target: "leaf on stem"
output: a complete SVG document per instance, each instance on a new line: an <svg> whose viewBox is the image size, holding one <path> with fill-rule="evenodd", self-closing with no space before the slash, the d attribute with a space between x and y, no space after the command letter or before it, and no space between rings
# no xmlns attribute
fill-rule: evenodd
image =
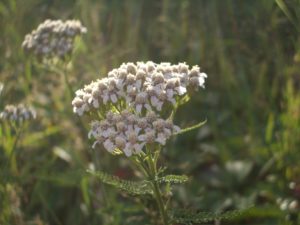
<svg viewBox="0 0 300 225"><path fill-rule="evenodd" d="M195 223L199 224L203 224L217 220L231 220L241 215L242 214L247 213L249 209L244 209L242 210L234 210L221 213L205 212L198 212L191 210L175 210L170 212L169 215L173 223L186 224L195 224Z"/></svg>
<svg viewBox="0 0 300 225"><path fill-rule="evenodd" d="M131 181L120 179L119 177L111 175L102 171L95 171L87 170L88 173L96 177L102 181L104 183L110 185L127 192L128 193L132 195L144 195L148 194L152 195L153 193L150 182L144 181Z"/></svg>
<svg viewBox="0 0 300 225"><path fill-rule="evenodd" d="M180 184L185 183L188 181L188 177L185 175L166 175L168 176L161 177L156 180L160 183Z"/></svg>
<svg viewBox="0 0 300 225"><path fill-rule="evenodd" d="M197 129L204 125L207 121L208 120L205 120L197 124L187 128L182 129L178 132L174 134L177 135L185 133L191 131L195 129Z"/></svg>

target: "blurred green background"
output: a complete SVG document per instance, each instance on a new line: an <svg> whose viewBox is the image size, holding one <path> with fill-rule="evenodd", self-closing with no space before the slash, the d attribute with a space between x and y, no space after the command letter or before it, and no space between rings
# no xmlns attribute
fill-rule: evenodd
<svg viewBox="0 0 300 225"><path fill-rule="evenodd" d="M38 117L31 125L19 144L18 164L19 175L12 178L10 174L0 173L11 182L0 184L0 224L70 225L91 224L146 224L142 207L134 200L109 187L103 185L80 172L93 165L98 168L127 179L135 179L136 172L123 157L113 157L104 150L92 151L87 135L76 116L72 114L71 99L61 76L44 70L33 64L20 48L25 35L47 19L79 19L89 31L78 44L74 56L74 65L69 75L74 90L106 74L110 70L124 62L146 61L197 64L208 74L205 90L199 91L189 103L180 109L175 119L177 124L184 127L206 119L208 123L200 129L181 136L169 143L161 159L169 172L177 174L187 174L191 179L187 185L176 187L172 206L182 208L193 208L203 211L221 211L255 206L256 211L219 224L299 224L300 176L300 38L300 0L254 0L248 1L218 0L34 0L0 0L0 81L5 85L0 101L0 110L7 104L23 102L33 105L37 109Z"/></svg>

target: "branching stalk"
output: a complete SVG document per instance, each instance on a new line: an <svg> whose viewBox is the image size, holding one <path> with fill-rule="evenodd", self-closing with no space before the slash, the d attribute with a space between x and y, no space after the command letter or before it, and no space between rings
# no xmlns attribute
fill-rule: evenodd
<svg viewBox="0 0 300 225"><path fill-rule="evenodd" d="M159 185L157 181L158 172L157 171L157 157L153 157L151 152L148 148L147 154L148 158L147 157L148 168L146 167L148 171L148 177L150 181L152 184L154 196L157 203L158 208L164 225L168 225L169 223L167 214L165 206Z"/></svg>

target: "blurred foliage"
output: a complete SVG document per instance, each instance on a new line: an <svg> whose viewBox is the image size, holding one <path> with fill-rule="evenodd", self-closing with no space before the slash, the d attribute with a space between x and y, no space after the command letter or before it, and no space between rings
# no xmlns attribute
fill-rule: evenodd
<svg viewBox="0 0 300 225"><path fill-rule="evenodd" d="M126 159L112 157L103 150L92 151L83 123L72 112L71 99L62 75L38 66L22 52L21 44L25 35L46 19L80 19L88 29L83 41L78 41L72 66L67 70L73 91L124 62L147 60L177 62L185 61L190 65L197 64L209 75L206 90L199 93L177 113L175 120L182 128L207 119L206 125L187 134L183 134L167 146L162 160L171 174L187 174L190 179L186 185L174 187L176 200L171 203L174 208L193 208L202 212L212 211L216 213L255 206L255 210L237 217L229 222L213 221L209 224L299 224L300 178L299 154L300 138L300 45L299 26L300 0L254 0L250 1L212 0L151 1L147 0L1 0L0 5L0 82L4 84L0 99L0 109L9 104L23 102L32 104L38 110L38 118L23 136L18 144L17 166L19 174L13 175L5 165L4 147L8 144L1 131L0 160L1 164L0 191L0 224L33 224L37 225L88 224L151 224L151 202L132 201L82 172L92 166L98 170L111 171L120 178L130 178L137 173ZM149 218L143 217L145 211Z"/></svg>

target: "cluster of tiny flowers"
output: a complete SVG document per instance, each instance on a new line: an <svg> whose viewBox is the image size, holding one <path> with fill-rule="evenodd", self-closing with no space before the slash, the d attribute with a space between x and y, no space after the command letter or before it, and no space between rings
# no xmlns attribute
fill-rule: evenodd
<svg viewBox="0 0 300 225"><path fill-rule="evenodd" d="M60 20L47 20L39 25L37 29L32 31L31 33L26 35L24 40L22 46L25 50L34 54L38 56L49 58L55 56L59 57L63 57L72 52L73 48L73 43L76 36L87 32L86 28L82 26L81 22L77 20L68 20L64 22Z"/></svg>
<svg viewBox="0 0 300 225"><path fill-rule="evenodd" d="M159 118L156 113L149 111L146 116L140 117L133 113L127 110L125 110L120 113L116 113L108 112L104 120L98 121L93 121L91 125L91 129L89 133L89 138L96 139L93 145L93 149L98 144L102 144L107 151L111 153L117 150L121 150L128 158L133 154L140 154L145 144L150 144L157 143L161 145L165 145L167 140L174 134L180 131L179 127L174 125L171 121Z"/></svg>
<svg viewBox="0 0 300 225"><path fill-rule="evenodd" d="M107 77L95 81L76 92L76 96L72 103L74 112L81 116L86 112L100 107L109 103L114 104L123 101L132 108L134 108L137 113L141 113L143 109L147 110L161 111L165 103L169 103L176 105L177 100L187 94L189 89L197 89L200 87L204 88L205 79L207 75L201 72L199 66L194 66L191 68L185 63L181 63L173 65L169 63L163 63L157 64L148 60L148 62L127 63L122 64L120 67L109 72Z"/></svg>
<svg viewBox="0 0 300 225"><path fill-rule="evenodd" d="M24 105L20 104L16 106L12 105L8 105L4 107L6 108L0 113L0 119L3 121L14 122L18 124L22 124L23 122L32 120L36 118L36 111L31 107L25 107Z"/></svg>

